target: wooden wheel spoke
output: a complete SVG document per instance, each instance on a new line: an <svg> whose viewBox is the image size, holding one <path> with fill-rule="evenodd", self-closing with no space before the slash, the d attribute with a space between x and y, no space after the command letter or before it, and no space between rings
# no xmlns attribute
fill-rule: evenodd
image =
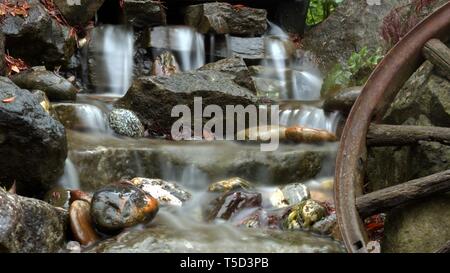
<svg viewBox="0 0 450 273"><path fill-rule="evenodd" d="M434 64L437 69L438 73L450 80L450 50L444 43L437 39L430 39L425 45L423 49L423 54L430 62Z"/></svg>
<svg viewBox="0 0 450 273"><path fill-rule="evenodd" d="M367 136L367 146L398 146L415 144L420 141L434 141L449 145L450 145L450 128L429 126L416 126L394 125L386 125L372 124L369 129Z"/></svg>
<svg viewBox="0 0 450 273"><path fill-rule="evenodd" d="M450 169L439 173L413 180L394 186L390 187L367 194L361 196L356 198L356 207L362 219L375 214L386 211L393 208L431 195L450 191Z"/></svg>

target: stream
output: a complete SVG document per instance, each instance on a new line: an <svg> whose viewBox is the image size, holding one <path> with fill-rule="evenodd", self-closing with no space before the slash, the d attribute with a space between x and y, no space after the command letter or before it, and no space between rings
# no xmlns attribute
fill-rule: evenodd
<svg viewBox="0 0 450 273"><path fill-rule="evenodd" d="M334 159L338 143L320 144L281 144L277 150L272 152L261 152L258 146L230 141L175 141L145 138L135 139L116 135L108 125L108 114L113 108L114 102L124 95L133 81L133 58L134 47L132 30L118 25L103 25L94 29L88 52L83 57L95 79L90 89L78 95L75 103L60 102L53 105L67 129L69 156L65 164L64 176L60 178L59 185L64 188L92 191L111 182L126 178L140 177L157 178L178 183L190 191L193 197L180 208L161 208L155 219L147 226L139 226L131 228L86 250L106 252L325 252L339 252L344 250L341 245L329 237L318 235L305 231L286 231L242 228L225 221L215 221L208 223L202 221L201 212L209 184L218 180L238 176L251 181L263 195L263 206L276 192L277 186L297 182L300 177L308 187L323 199L332 200L332 187L328 186L334 175ZM321 109L320 89L323 81L319 71L314 65L303 59L291 58L286 51L284 42L288 35L272 23L265 37L266 56L259 64L274 71L271 77L282 85L276 91L263 94L280 101L279 117L281 125L322 129L335 133L342 116L338 112L328 113ZM181 71L190 71L216 59L211 56L215 50L217 37L207 37L186 26L157 27L152 30L165 39L175 57ZM320 158L316 173L308 174L298 169L298 161L308 164L309 157ZM227 48L231 47L229 37L225 36ZM234 53L227 49L229 56ZM260 74L262 80L267 75Z"/></svg>

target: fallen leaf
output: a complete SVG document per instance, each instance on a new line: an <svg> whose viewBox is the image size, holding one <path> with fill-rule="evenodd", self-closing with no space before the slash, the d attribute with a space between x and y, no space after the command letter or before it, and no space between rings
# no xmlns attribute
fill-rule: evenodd
<svg viewBox="0 0 450 273"><path fill-rule="evenodd" d="M14 101L15 99L15 97L9 97L11 98L6 98L1 101L4 103L10 103Z"/></svg>

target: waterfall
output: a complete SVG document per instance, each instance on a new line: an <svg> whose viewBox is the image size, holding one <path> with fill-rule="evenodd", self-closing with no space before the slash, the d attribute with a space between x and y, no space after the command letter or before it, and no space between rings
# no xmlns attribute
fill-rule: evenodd
<svg viewBox="0 0 450 273"><path fill-rule="evenodd" d="M322 129L332 132L336 132L338 124L342 116L339 112L326 113L323 109L317 107L304 105L298 108L294 107L291 109L280 110L280 119L279 124L285 126L295 126L297 125L307 127L309 128Z"/></svg>
<svg viewBox="0 0 450 273"><path fill-rule="evenodd" d="M127 27L111 25L107 25L96 28L93 33L89 50L92 55L94 62L90 66L91 74L96 76L91 76L91 80L97 91L101 93L111 93L119 95L124 95L130 86L132 81L134 44L133 31Z"/></svg>
<svg viewBox="0 0 450 273"><path fill-rule="evenodd" d="M69 158L66 158L65 163L63 176L59 179L58 184L62 187L66 189L72 189L70 190L80 189L80 183L79 179L78 172L73 163Z"/></svg>
<svg viewBox="0 0 450 273"><path fill-rule="evenodd" d="M197 69L205 64L205 47L204 36L200 33L196 32L193 28L185 26L160 26L152 29L151 34L151 46L156 50L156 55L163 49L171 51L175 56L177 61L180 65L182 71L187 71Z"/></svg>
<svg viewBox="0 0 450 273"><path fill-rule="evenodd" d="M102 133L108 132L109 128L106 115L99 107L93 105L87 104L76 104L76 114L79 121L83 128L95 132L104 132Z"/></svg>

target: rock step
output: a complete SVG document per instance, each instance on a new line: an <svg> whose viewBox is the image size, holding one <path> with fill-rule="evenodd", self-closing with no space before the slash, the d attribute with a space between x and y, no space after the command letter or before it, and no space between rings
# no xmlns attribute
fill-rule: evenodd
<svg viewBox="0 0 450 273"><path fill-rule="evenodd" d="M183 185L200 189L206 189L211 182L226 178L237 176L255 183L261 183L284 184L308 180L329 169L322 170L323 165L333 163L337 147L336 143L324 144L320 146L310 145L280 145L279 149L273 152L261 152L259 145L246 145L228 141L207 142L203 141L179 142L151 139L119 139L107 136L99 137L73 131L69 131L68 136L70 150L69 156L78 171L82 190L93 190L122 178L132 178L137 176L159 178L178 182Z"/></svg>

